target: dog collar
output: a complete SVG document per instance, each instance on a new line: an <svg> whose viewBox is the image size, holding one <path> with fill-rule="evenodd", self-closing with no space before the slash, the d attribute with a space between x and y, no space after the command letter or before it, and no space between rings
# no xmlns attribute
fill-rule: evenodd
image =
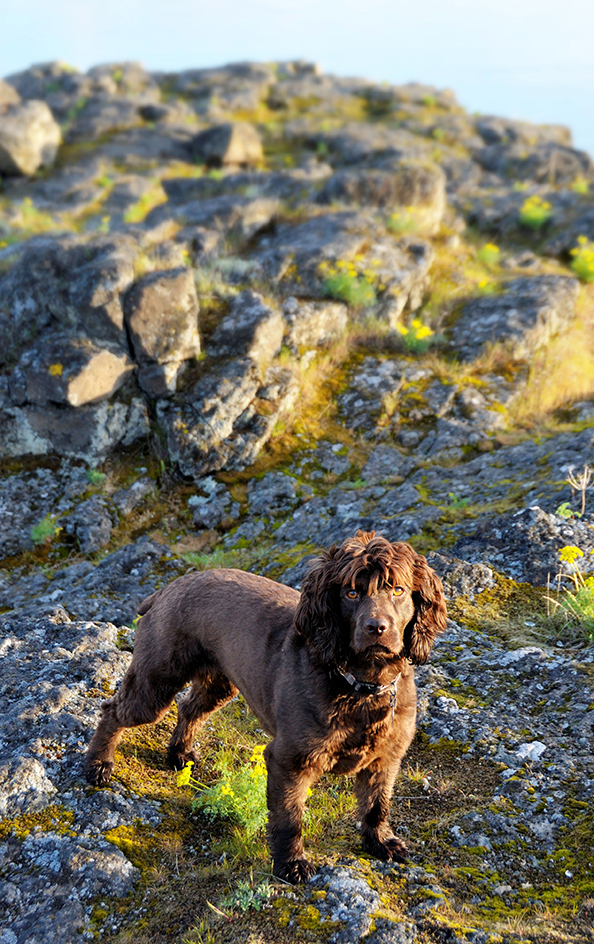
<svg viewBox="0 0 594 944"><path fill-rule="evenodd" d="M359 681L350 673L338 669L339 674L344 678L355 691L363 694L377 696L388 691L390 692L390 706L392 710L392 718L394 721L394 714L397 703L397 685L402 673L399 673L391 682L386 685L379 685L374 683Z"/></svg>

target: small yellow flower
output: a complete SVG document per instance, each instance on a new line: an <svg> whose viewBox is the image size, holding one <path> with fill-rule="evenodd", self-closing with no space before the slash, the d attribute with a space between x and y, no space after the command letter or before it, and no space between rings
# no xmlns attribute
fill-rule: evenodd
<svg viewBox="0 0 594 944"><path fill-rule="evenodd" d="M63 370L63 365L60 363L50 364L48 370L50 376L58 377L62 376Z"/></svg>
<svg viewBox="0 0 594 944"><path fill-rule="evenodd" d="M184 786L189 784L192 778L191 777L192 770L194 765L192 761L188 761L185 765L182 771L178 774L177 779L177 786L179 787Z"/></svg>
<svg viewBox="0 0 594 944"><path fill-rule="evenodd" d="M574 564L577 559L584 556L583 552L576 546L566 546L559 551L559 558L561 562L570 564L570 565Z"/></svg>
<svg viewBox="0 0 594 944"><path fill-rule="evenodd" d="M221 794L223 795L234 796L234 793L230 786L228 782L226 782L222 785L221 790Z"/></svg>
<svg viewBox="0 0 594 944"><path fill-rule="evenodd" d="M398 324L396 330L403 336L408 334L408 330L404 325L400 324Z"/></svg>

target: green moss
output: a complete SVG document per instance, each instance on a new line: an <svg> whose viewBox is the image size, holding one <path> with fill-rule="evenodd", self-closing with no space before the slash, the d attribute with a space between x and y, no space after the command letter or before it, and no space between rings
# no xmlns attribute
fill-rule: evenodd
<svg viewBox="0 0 594 944"><path fill-rule="evenodd" d="M24 840L31 832L53 832L63 835L74 836L78 834L71 828L75 817L73 811L61 805L50 805L39 811L20 814L12 819L8 818L0 820L0 839L4 839L11 834L20 840Z"/></svg>

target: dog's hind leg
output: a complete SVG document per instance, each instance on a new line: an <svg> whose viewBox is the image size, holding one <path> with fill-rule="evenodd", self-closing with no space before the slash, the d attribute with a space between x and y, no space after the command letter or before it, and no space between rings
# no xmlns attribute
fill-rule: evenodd
<svg viewBox="0 0 594 944"><path fill-rule="evenodd" d="M93 785L101 786L110 781L113 770L115 751L125 729L148 723L154 723L161 719L170 706L176 693L182 689L187 680L179 677L163 677L148 681L145 675L141 678L132 665L127 672L116 695L101 704L102 716L88 748L84 763L84 771L87 781Z"/></svg>
<svg viewBox="0 0 594 944"><path fill-rule="evenodd" d="M197 762L198 758L193 748L194 738L208 717L227 703L238 693L238 689L221 673L206 675L202 674L195 678L188 694L178 705L178 722L172 733L167 752L167 762L171 768L181 770L188 761Z"/></svg>

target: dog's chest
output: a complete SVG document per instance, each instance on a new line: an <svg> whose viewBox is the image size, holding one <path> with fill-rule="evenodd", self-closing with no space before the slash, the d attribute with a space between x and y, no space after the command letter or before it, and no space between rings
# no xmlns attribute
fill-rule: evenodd
<svg viewBox="0 0 594 944"><path fill-rule="evenodd" d="M381 709L373 712L359 712L338 716L331 724L326 743L327 757L327 769L338 774L352 774L366 767L375 758L381 756L388 750L393 728L391 711Z"/></svg>

